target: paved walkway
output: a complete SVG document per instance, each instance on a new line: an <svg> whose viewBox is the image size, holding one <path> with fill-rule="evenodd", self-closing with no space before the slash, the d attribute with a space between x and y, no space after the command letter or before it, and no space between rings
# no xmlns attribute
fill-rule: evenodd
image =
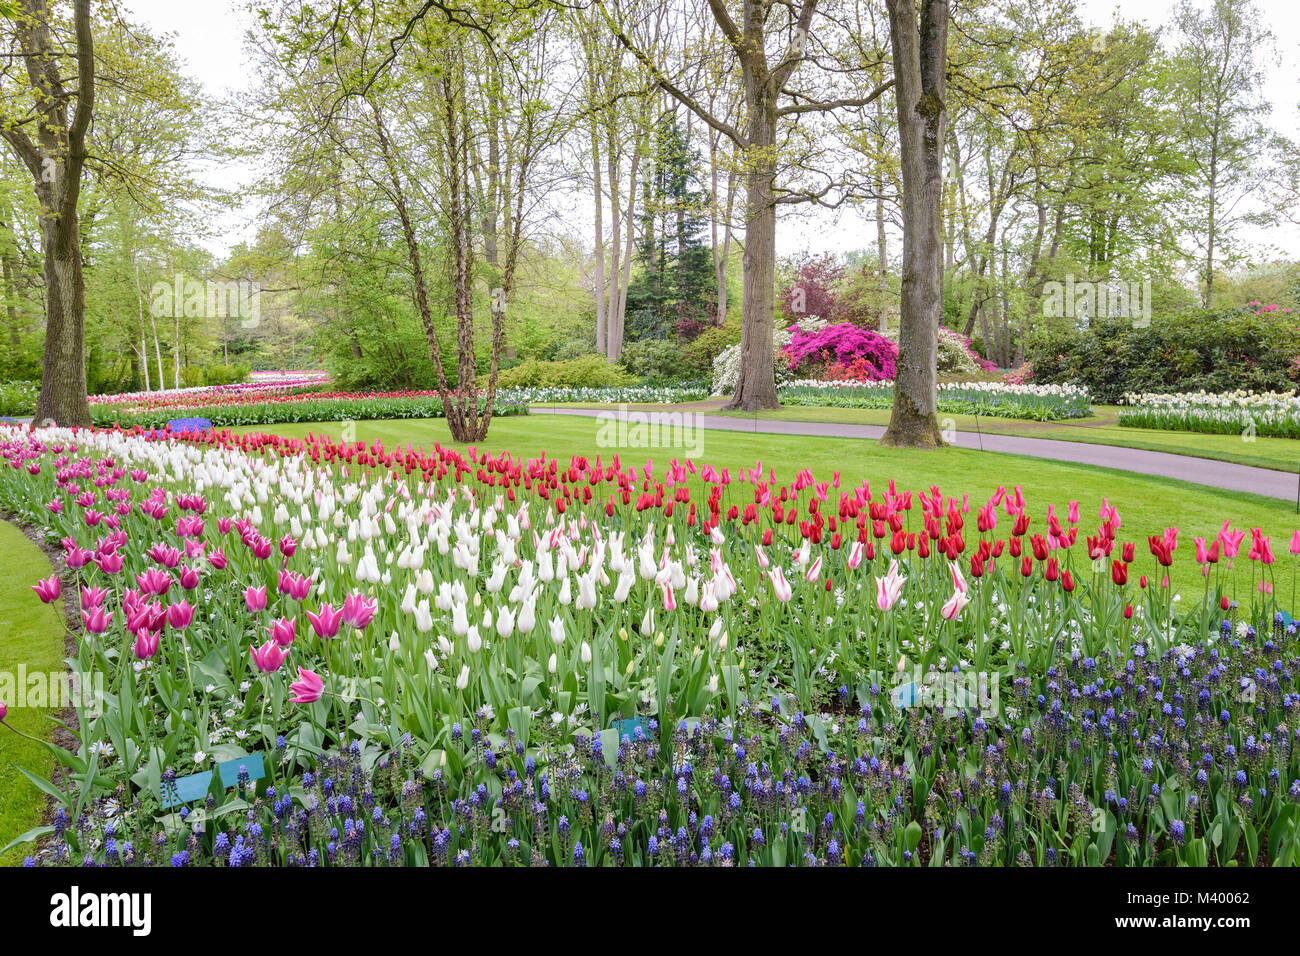
<svg viewBox="0 0 1300 956"><path fill-rule="evenodd" d="M962 431L957 446L1112 468L1133 473L1167 477L1230 490L1246 492L1295 502L1300 488L1300 476L1286 472L1197 457L1116 446L1071 441L976 433ZM784 435L878 439L885 431L884 426L742 418L700 414L698 427L721 430ZM609 409L547 408L532 407L531 413L594 417Z"/></svg>

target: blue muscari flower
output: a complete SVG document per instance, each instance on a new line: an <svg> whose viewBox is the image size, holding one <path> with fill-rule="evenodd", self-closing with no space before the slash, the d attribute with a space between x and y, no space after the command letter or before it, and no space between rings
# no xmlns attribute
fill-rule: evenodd
<svg viewBox="0 0 1300 956"><path fill-rule="evenodd" d="M189 855L188 851L183 851L172 854L171 858L171 867L184 867L189 865Z"/></svg>
<svg viewBox="0 0 1300 956"><path fill-rule="evenodd" d="M763 847L765 840L764 835L761 828L755 828L752 836L752 840L756 847Z"/></svg>
<svg viewBox="0 0 1300 956"><path fill-rule="evenodd" d="M1171 824L1171 833L1176 843L1182 845L1185 840L1185 825L1183 821L1179 820L1174 820Z"/></svg>

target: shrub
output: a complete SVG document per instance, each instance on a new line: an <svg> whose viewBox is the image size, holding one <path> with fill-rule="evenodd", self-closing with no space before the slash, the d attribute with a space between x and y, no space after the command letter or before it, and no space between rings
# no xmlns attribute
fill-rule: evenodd
<svg viewBox="0 0 1300 956"><path fill-rule="evenodd" d="M626 343L623 347L618 363L627 373L640 379L644 384L657 385L676 382L691 377L694 370L688 366L682 349L675 341L652 339Z"/></svg>
<svg viewBox="0 0 1300 956"><path fill-rule="evenodd" d="M856 365L860 373L853 378L860 380L863 373L871 380L893 379L896 373L897 347L888 339L876 332L846 323L840 323L812 331L796 330L792 335L790 345L783 350L793 371L805 370L819 362L842 366Z"/></svg>
<svg viewBox="0 0 1300 956"><path fill-rule="evenodd" d="M1026 356L1033 368L1035 380L1044 383L1074 383L1089 386L1095 402L1118 403L1125 392L1148 393L1203 391L1217 393L1244 390L1256 392L1293 391L1295 386L1289 375L1300 346L1300 329L1293 315L1245 307L1231 310L1195 310L1153 317L1149 327L1137 328L1126 318L1094 318L1086 328L1037 331L1028 338Z"/></svg>
<svg viewBox="0 0 1300 956"><path fill-rule="evenodd" d="M588 355L561 361L541 361L530 359L513 368L500 373L498 377L498 386L504 388L561 386L576 387L614 387L634 384L634 378L599 355Z"/></svg>

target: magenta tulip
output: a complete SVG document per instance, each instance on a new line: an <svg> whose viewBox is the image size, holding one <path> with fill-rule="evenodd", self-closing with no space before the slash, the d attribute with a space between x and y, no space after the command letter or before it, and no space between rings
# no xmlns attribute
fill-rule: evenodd
<svg viewBox="0 0 1300 956"><path fill-rule="evenodd" d="M290 691L295 695L289 700L294 703L306 704L315 703L323 694L323 681L320 676L313 672L299 667L298 672L300 680L290 684Z"/></svg>
<svg viewBox="0 0 1300 956"><path fill-rule="evenodd" d="M61 595L61 583L57 575L52 575L47 579L41 579L37 584L32 586L32 588L43 602L48 604L57 600Z"/></svg>

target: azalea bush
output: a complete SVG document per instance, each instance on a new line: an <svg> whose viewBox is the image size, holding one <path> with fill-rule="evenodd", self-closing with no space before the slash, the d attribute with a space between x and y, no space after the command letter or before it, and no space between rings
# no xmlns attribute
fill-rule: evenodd
<svg viewBox="0 0 1300 956"><path fill-rule="evenodd" d="M792 334L790 343L783 351L793 372L806 371L821 366L831 370L829 377L834 376L834 368L856 366L855 378L861 381L891 380L895 377L898 352L895 344L877 332L847 323L839 323L811 331L795 330Z"/></svg>
<svg viewBox="0 0 1300 956"><path fill-rule="evenodd" d="M1253 393L1240 390L1221 394L1203 392L1124 394L1124 406L1119 415L1119 423L1125 426L1227 434L1237 433L1286 438L1300 438L1300 397L1292 393Z"/></svg>
<svg viewBox="0 0 1300 956"><path fill-rule="evenodd" d="M34 584L32 600L70 602L77 617L72 667L103 678L103 711L79 710L72 750L49 744L61 767L51 780L28 774L55 801L59 817L34 833L37 860L208 863L921 863L1160 863L1295 858L1300 739L1296 737L1295 533L1284 564L1262 530L1217 529L1192 542L1176 527L1137 540L1107 500L1086 523L1081 505L1031 507L1019 489L999 488L985 501L799 473L778 478L759 462L734 472L698 461L557 460L229 432L152 438L141 430L0 429L0 507L44 532L62 554L60 573ZM230 761L246 770L227 786L179 800L182 778ZM968 675L982 691L970 698L918 703L944 675ZM1194 568L1198 587L1174 593L1168 577L1176 562Z"/></svg>
<svg viewBox="0 0 1300 956"><path fill-rule="evenodd" d="M1087 389L1075 386L1033 385L1016 385L993 382L955 382L938 384L937 407L940 412L1047 421L1086 417L1092 414L1090 394ZM887 409L893 405L893 383L828 380L800 380L787 383L780 389L780 400L786 405Z"/></svg>

